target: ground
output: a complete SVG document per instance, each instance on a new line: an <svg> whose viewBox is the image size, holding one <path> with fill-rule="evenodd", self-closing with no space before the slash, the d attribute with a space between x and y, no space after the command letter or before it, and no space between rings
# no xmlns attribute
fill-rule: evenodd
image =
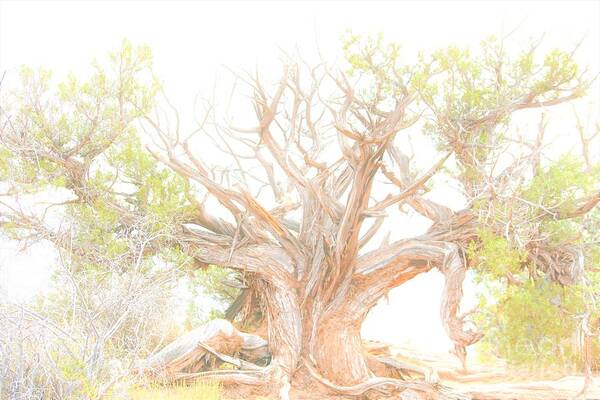
<svg viewBox="0 0 600 400"><path fill-rule="evenodd" d="M406 347L389 346L383 343L369 342L364 344L371 354L388 357L401 362L420 366L423 370L436 371L441 384L451 387L463 393L471 394L473 399L484 400L562 400L572 400L584 385L584 376L562 376L540 371L526 371L509 368L500 360L482 363L473 358L469 360L468 372L464 372L458 360L452 354L428 353L418 352ZM180 387L173 389L156 388L146 389L136 389L130 392L133 400L270 400L275 398L267 389L248 386L228 386L221 388L214 384L200 383L188 387ZM324 388L312 383L301 384L292 389L290 398L294 400L356 400L356 398L332 395ZM600 400L600 376L596 376L588 389L587 400ZM390 399L419 399L405 392L402 396L398 395Z"/></svg>
<svg viewBox="0 0 600 400"><path fill-rule="evenodd" d="M544 400L573 399L579 392L584 384L584 375L566 375L555 372L542 371L541 368L536 370L519 370L508 367L506 363L499 359L483 363L472 357L468 363L468 372L463 372L458 361L453 355L449 354L415 352L411 349L400 347L390 347L390 352L394 358L411 363L417 363L436 370L442 383L457 389L464 393L478 393L472 397L476 399L489 400L495 399L500 400L510 399L529 400ZM600 375L596 375L587 393L587 400L600 400Z"/></svg>

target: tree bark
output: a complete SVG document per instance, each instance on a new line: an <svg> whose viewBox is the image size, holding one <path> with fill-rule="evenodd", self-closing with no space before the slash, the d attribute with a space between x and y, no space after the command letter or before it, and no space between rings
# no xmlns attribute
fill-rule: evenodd
<svg viewBox="0 0 600 400"><path fill-rule="evenodd" d="M302 337L302 322L299 304L294 290L270 284L265 286L264 295L268 321L268 331L269 341L274 360L277 360L281 366L290 374L294 372L298 364Z"/></svg>
<svg viewBox="0 0 600 400"><path fill-rule="evenodd" d="M323 376L334 383L346 385L353 385L368 379L372 374L368 367L360 333L360 325L345 318L331 318L319 326L315 340L314 349L312 356L319 370Z"/></svg>

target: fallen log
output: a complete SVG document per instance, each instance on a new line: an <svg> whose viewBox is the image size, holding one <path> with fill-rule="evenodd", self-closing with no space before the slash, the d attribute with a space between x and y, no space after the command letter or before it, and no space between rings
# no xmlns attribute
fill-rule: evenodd
<svg viewBox="0 0 600 400"><path fill-rule="evenodd" d="M229 363L240 369L257 371L262 368L255 363L268 363L270 356L267 341L259 336L241 332L234 327L230 322L222 319L215 319L189 332L163 348L158 352L137 364L136 369L143 374L153 380L168 382L216 368L223 363Z"/></svg>

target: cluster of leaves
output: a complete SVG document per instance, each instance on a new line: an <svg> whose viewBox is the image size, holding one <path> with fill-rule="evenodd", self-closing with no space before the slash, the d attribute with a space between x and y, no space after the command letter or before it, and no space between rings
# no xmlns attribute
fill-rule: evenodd
<svg viewBox="0 0 600 400"><path fill-rule="evenodd" d="M599 182L597 168L586 169L581 160L571 155L566 155L541 170L528 182L517 189L518 196L529 204L520 215L514 215L513 224L518 226L520 232L531 231L527 236L536 238L539 244L549 247L576 246L583 249L586 272L581 283L567 286L551 281L548 276L540 272L528 258L527 243L517 243L509 237L495 233L489 229L481 229L478 233L478 241L472 241L466 254L475 267L477 280L487 296L482 296L477 317L478 325L486 334L481 344L483 351L502 357L517 365L530 366L544 365L556 368L581 368L581 351L579 337L583 315L591 310L590 321L595 320L600 313L590 302L600 291L597 271L600 264L600 249L597 236L599 219L598 209L575 219L560 219L554 217L575 210L578 199L586 198L597 191ZM490 208L501 214L506 214L506 204L497 204ZM600 342L594 341L595 350L600 350ZM600 360L595 357L596 368Z"/></svg>
<svg viewBox="0 0 600 400"><path fill-rule="evenodd" d="M573 211L576 207L576 200L593 194L598 188L598 183L600 180L600 163L586 171L582 159L571 154L566 154L561 157L555 162L545 168L536 175L522 190L522 197L535 204L540 205L543 209L550 210L556 213L568 213Z"/></svg>
<svg viewBox="0 0 600 400"><path fill-rule="evenodd" d="M239 274L231 270L210 264L207 268L200 269L193 271L188 282L188 289L196 299L203 299L204 303L207 299L211 299L213 304L208 307L196 301L190 302L188 306L186 324L190 327L197 326L212 319L225 317L224 310L235 301L236 297L240 294L239 283Z"/></svg>
<svg viewBox="0 0 600 400"><path fill-rule="evenodd" d="M181 222L194 212L187 198L191 190L186 180L167 168L160 166L144 148L138 130L139 123L152 109L159 86L151 71L152 56L147 46L135 47L124 41L122 48L110 56L110 61L106 66L94 61L94 73L86 80L80 81L72 74L53 91L49 71L35 72L27 68L22 69L22 88L4 101L7 127L2 136L0 170L2 179L13 193L26 194L35 199L45 196L65 200L52 206L55 218L60 219L63 230L67 221L71 245L86 250L79 253L83 267L102 267L102 263L121 264L122 271L132 268L140 251L146 259L159 254L162 247L173 246L172 238ZM9 215L3 225L4 231L12 234L12 238L28 237L42 226L22 225L23 216ZM46 223L44 239L49 231L58 231L41 218L35 222Z"/></svg>
<svg viewBox="0 0 600 400"><path fill-rule="evenodd" d="M490 279L497 279L505 277L509 274L516 274L520 272L522 268L522 264L526 261L527 257L526 251L512 247L508 240L502 236L496 234L492 231L488 229L479 229L478 234L479 242L472 241L467 250L467 255L470 260L475 266L480 274Z"/></svg>
<svg viewBox="0 0 600 400"><path fill-rule="evenodd" d="M551 371L562 372L581 370L582 366L581 347L581 317L585 312L586 292L599 289L598 282L594 282L590 287L579 285L562 286L557 283L544 279L526 281L520 285L500 286L491 282L486 282L486 291L489 297L481 296L476 322L486 335L479 346L483 356L491 354L504 358L514 365L533 368L539 371L541 366ZM596 338L593 343L595 355L600 348L600 342ZM600 360L596 357L593 362L595 368L600 367ZM591 318L598 318L597 311Z"/></svg>
<svg viewBox="0 0 600 400"><path fill-rule="evenodd" d="M504 41L493 36L482 42L478 49L452 47L433 53L433 60L438 69L437 75L428 82L426 90L422 92L422 99L436 116L426 124L424 132L430 135L441 150L453 150L458 158L461 182L475 195L477 191L471 188L481 182L505 147L512 112L522 106L557 99L567 87L582 85L583 78L578 75L578 67L568 53L555 50L540 58L536 45L518 55L512 55L506 50Z"/></svg>
<svg viewBox="0 0 600 400"><path fill-rule="evenodd" d="M56 360L56 365L61 377L68 381L78 382L78 387L68 396L67 400L74 400L79 398L90 399L96 398L98 396L99 388L99 382L88 378L85 372L85 363L80 359L76 359L69 357L63 357L57 354L52 355Z"/></svg>
<svg viewBox="0 0 600 400"><path fill-rule="evenodd" d="M149 50L145 45L135 49L126 41L121 50L111 55L112 62L105 68L95 62L93 73L88 80L80 82L72 74L63 82L59 84L57 90L52 90L51 71L41 69L37 72L24 66L21 71L21 89L15 92L3 106L10 115L10 125L22 135L21 150L18 156L4 148L8 157L4 159L2 168L6 179L9 168L12 182L22 184L21 189L33 189L45 184L73 188L76 182L68 182L69 166L63 159L76 158L88 166L125 131L133 129L130 123L150 111L158 86L148 74L152 60ZM27 188L26 183L35 184Z"/></svg>
<svg viewBox="0 0 600 400"><path fill-rule="evenodd" d="M505 41L492 36L481 42L477 48L463 48L453 45L427 54L421 51L417 56L418 62L409 64L403 62L401 48L398 44L386 42L381 35L365 38L348 32L343 41L343 49L350 74L361 74L361 84L368 89L363 89L369 100L392 99L401 93L414 95L422 109L414 110L415 115L423 115L426 121L422 131L431 138L440 151L454 151L460 172L459 177L465 186L472 186L481 181L507 143L506 138L512 112L519 108L558 99L573 88L577 88L570 96L574 98L582 96L589 83L569 52L554 50L540 56L538 49L539 43L532 43L527 50L512 55L507 49Z"/></svg>
<svg viewBox="0 0 600 400"><path fill-rule="evenodd" d="M428 79L432 72L431 64L425 61L425 56L421 54L417 64L406 63L407 60L399 44L385 41L383 35L365 38L348 31L342 38L342 43L344 55L347 62L347 72L349 76L357 76L361 78L353 89L356 95L362 97L366 103L375 104L383 111L393 106L394 99L409 94L414 94L425 89Z"/></svg>

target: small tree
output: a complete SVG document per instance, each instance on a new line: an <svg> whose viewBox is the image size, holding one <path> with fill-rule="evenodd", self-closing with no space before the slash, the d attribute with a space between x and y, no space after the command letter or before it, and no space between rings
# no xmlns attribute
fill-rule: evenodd
<svg viewBox="0 0 600 400"><path fill-rule="evenodd" d="M0 225L5 238L20 241L24 249L38 241L49 243L58 251L51 287L37 304L13 305L0 299L0 361L0 394L15 398L101 398L115 378L106 376L107 365L116 357L126 367L139 358L147 356L164 338L167 311L173 305L170 296L183 268L190 260L170 244L177 217L186 213L184 180L156 165L152 157L143 150L132 122L151 109L156 86L149 70L151 56L146 46L135 49L126 42L121 51L113 54L107 66L96 65L91 79L82 82L71 76L54 92L50 92L50 73L22 68L22 88L10 93L3 90L0 156Z"/></svg>
<svg viewBox="0 0 600 400"><path fill-rule="evenodd" d="M140 357L146 356L173 338L173 321L170 317L175 305L171 295L175 281L170 272L153 273L131 272L124 274L116 274L109 270L90 269L86 271L74 270L71 265L62 265L53 280L51 289L31 304L16 304L0 296L0 324L1 330L0 359L0 394L2 398L18 400L42 399L47 400L82 399L91 400L104 398L109 391L114 391L114 384L121 380Z"/></svg>
<svg viewBox="0 0 600 400"><path fill-rule="evenodd" d="M539 61L535 45L514 58L508 57L503 40L486 40L474 54L454 47L421 57L414 65L401 64L398 46L351 36L344 45L353 76L328 70L323 64L310 69L302 63L287 62L273 92L257 76L239 77L248 86L256 122L248 129L221 122L212 109L196 131L208 134L235 166L224 171L207 167L201 150L176 127L166 127L149 113L150 95L136 79L141 69L127 46L117 59L117 82L111 85L103 71L82 91L88 108L75 112L76 126L55 118L69 103L41 109L39 91L29 89L14 117L6 113L2 134L8 168L19 162L34 170L25 180L35 175L58 179L75 197L74 204L115 213L114 228L104 230L111 241L125 232L153 232L152 227L160 227L168 233L155 234L139 254L157 254L164 246L182 251L198 266L217 265L242 272L244 282L258 295L268 326L268 337L273 360L266 369L202 374L205 378L277 383L284 399L299 368L335 391L356 395L385 386L433 392L431 385L373 377L362 348L360 328L369 310L390 290L435 267L446 277L440 314L457 356L465 363L466 347L480 340L483 334L465 327L465 316L458 312L467 267L473 267L488 281L508 283L509 288L534 286L546 281L553 285L581 285L586 296L596 296L595 289L586 286L595 268L585 257L597 250L597 232L588 220L600 198L598 172L588 139L586 164L563 158L559 167L543 163L544 128L531 140L513 135L510 117L522 110L551 107L583 96L590 83L567 52L553 51ZM119 148L135 118L153 128L159 143L149 149L170 171L157 167L134 139L126 141L125 159L145 169L133 169L106 157L112 171L125 171L133 192L124 192L106 183L123 179L119 173L96 182L93 165ZM413 238L372 243L386 220L386 211L405 204L432 222L429 230ZM411 159L399 143L409 131L418 127L436 142L439 158L421 174L411 167ZM468 200L465 208L457 212L425 196L432 177L444 173L459 183ZM64 239L11 207L1 215L13 230L45 235L62 247ZM149 227L140 225L151 210L163 219ZM109 108L97 108L97 99L109 99ZM581 234L573 237L559 233L572 228ZM75 132L64 139L61 132Z"/></svg>

